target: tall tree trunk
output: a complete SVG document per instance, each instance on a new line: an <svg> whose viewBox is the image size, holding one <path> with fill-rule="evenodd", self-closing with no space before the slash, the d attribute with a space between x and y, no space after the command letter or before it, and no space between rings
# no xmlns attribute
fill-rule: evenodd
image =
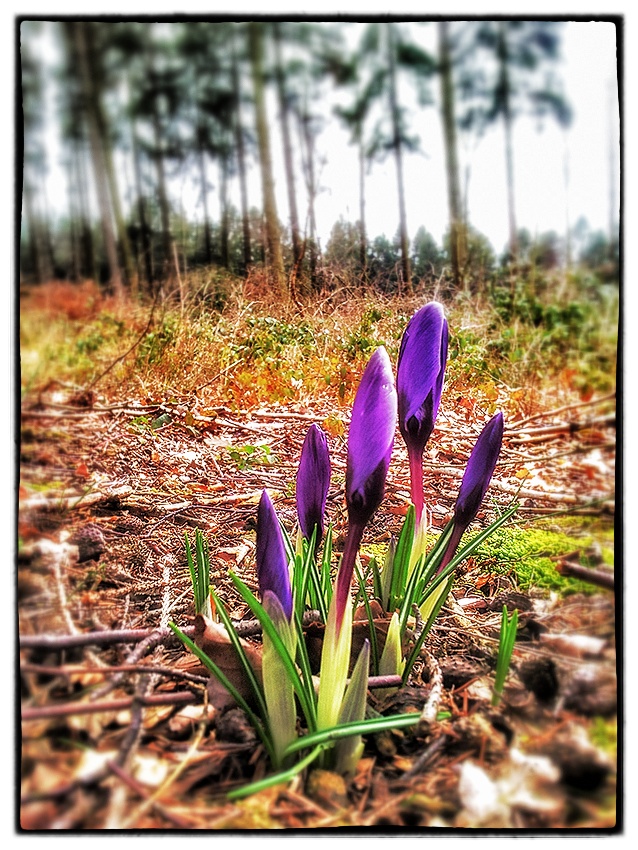
<svg viewBox="0 0 638 850"><path fill-rule="evenodd" d="M232 64L231 69L235 107L233 127L235 142L240 192L243 244L243 271L246 272L252 261L250 219L248 201L244 135L241 117L241 95L238 64L234 39L231 35Z"/></svg>
<svg viewBox="0 0 638 850"><path fill-rule="evenodd" d="M53 271L43 235L39 216L35 209L33 194L30 185L24 180L23 191L23 199L25 210L25 220L27 225L29 252L34 274L38 282L45 282L52 277Z"/></svg>
<svg viewBox="0 0 638 850"><path fill-rule="evenodd" d="M105 250L110 276L110 284L116 297L121 298L125 293L118 259L116 242L112 221L112 213L109 196L105 161L95 109L91 70L87 51L86 22L71 22L67 24L71 31L78 59L79 72L89 133L90 148L92 161Z"/></svg>
<svg viewBox="0 0 638 850"><path fill-rule="evenodd" d="M510 254L515 265L518 257L518 239L515 206L515 188L513 150L512 129L513 121L511 112L510 93L510 84L508 68L508 48L505 27L502 22L499 26L498 56L500 65L499 72L499 84L503 105L503 116L505 147L506 173L508 202L508 215L510 240Z"/></svg>
<svg viewBox="0 0 638 850"><path fill-rule="evenodd" d="M438 28L439 40L440 74L443 124L445 148L449 212L450 220L450 252L455 286L466 291L467 283L464 278L464 270L466 258L466 230L462 212L455 116L454 111L454 91L449 40L449 22L441 21Z"/></svg>
<svg viewBox="0 0 638 850"><path fill-rule="evenodd" d="M67 183L69 227L70 253L70 268L68 272L69 279L77 283L82 278L81 266L80 218L77 201L78 191L75 180L75 166L72 154L65 163Z"/></svg>
<svg viewBox="0 0 638 850"><path fill-rule="evenodd" d="M201 194L204 218L204 247L206 264L211 265L213 260L211 230L208 206L208 185L205 158L205 152L202 145L198 143L197 157L200 175Z"/></svg>
<svg viewBox="0 0 638 850"><path fill-rule="evenodd" d="M153 293L154 273L151 236L151 232L146 213L146 204L142 184L141 168L139 146L134 126L132 126L131 133L133 156L133 164L135 188L137 199L137 210L140 234L140 248L142 263L139 267L139 278L145 278L149 295ZM145 273L142 275L142 268Z"/></svg>
<svg viewBox="0 0 638 850"><path fill-rule="evenodd" d="M94 238L89 210L88 189L88 181L85 166L85 153L84 146L77 142L74 146L74 159L76 178L76 196L78 204L78 210L80 225L80 275L93 281L97 280Z"/></svg>
<svg viewBox="0 0 638 850"><path fill-rule="evenodd" d="M317 192L314 149L314 138L311 126L311 116L308 108L305 105L298 115L302 146L302 161L308 198L308 246L309 266L311 283L314 288L317 282L317 270L319 254L318 247L315 208L315 203Z"/></svg>
<svg viewBox="0 0 638 850"><path fill-rule="evenodd" d="M220 255L222 268L229 269L229 214L228 191L228 177L229 167L227 155L222 153L219 163L220 175Z"/></svg>
<svg viewBox="0 0 638 850"><path fill-rule="evenodd" d="M289 109L282 63L282 55L280 23L274 22L273 27L276 65L275 70L279 107L279 113L282 135L286 182L289 206L292 245L293 249L293 260L295 268L302 255L302 248L299 230L299 222L296 198L294 166L290 133Z"/></svg>
<svg viewBox="0 0 638 850"><path fill-rule="evenodd" d="M176 270L172 246L172 236L170 224L170 209L167 192L163 152L162 154L163 136L160 118L154 104L153 117L155 159L157 182L158 204L159 202L162 237L163 271L163 277L168 280L172 279L174 270Z"/></svg>
<svg viewBox="0 0 638 850"><path fill-rule="evenodd" d="M412 286L406 211L402 156L402 146L399 122L399 113L397 93L395 52L393 32L393 23L387 23L387 37L389 80L389 94L393 141L393 148L396 166L400 224L399 228L401 255L401 268L404 285L407 292L412 293Z"/></svg>
<svg viewBox="0 0 638 850"><path fill-rule="evenodd" d="M266 111L263 72L263 61L262 24L252 21L248 26L249 44L254 94L256 123L259 151L266 236L267 263L272 282L276 292L283 296L286 292L282 251L280 237L280 231L276 205L267 115Z"/></svg>
<svg viewBox="0 0 638 850"><path fill-rule="evenodd" d="M366 162L365 151L361 131L359 131L358 136L359 182L359 249L360 271L362 281L365 282L367 278L367 239L365 209L365 174Z"/></svg>
<svg viewBox="0 0 638 850"><path fill-rule="evenodd" d="M104 164L111 202L116 231L125 278L131 289L132 294L136 294L138 285L137 278L132 259L131 249L120 199L120 194L115 172L110 135L100 93L93 84L93 106L102 148L104 155ZM93 31L90 25L85 30L87 41L86 46L89 56L94 52Z"/></svg>

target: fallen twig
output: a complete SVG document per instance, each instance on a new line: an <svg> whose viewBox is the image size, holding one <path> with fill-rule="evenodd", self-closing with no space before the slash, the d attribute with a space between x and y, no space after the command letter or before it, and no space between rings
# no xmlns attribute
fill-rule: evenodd
<svg viewBox="0 0 638 850"><path fill-rule="evenodd" d="M517 428L511 432L510 442L515 443L529 443L531 439L555 434L566 433L572 434L578 431L586 430L590 428L609 427L615 426L616 422L616 414L610 415L580 422L569 422L536 428L524 429Z"/></svg>
<svg viewBox="0 0 638 850"><path fill-rule="evenodd" d="M579 409L586 407L596 406L616 398L616 393L615 391L605 396L587 401L564 406L553 410L539 412L512 424L515 429L521 428L520 426L541 418L551 417L571 410Z"/></svg>
<svg viewBox="0 0 638 850"><path fill-rule="evenodd" d="M63 496L54 493L51 497L40 495L33 496L19 503L19 512L30 511L53 511L66 512L79 506L88 507L106 503L124 498L132 493L133 488L128 485L111 488L108 492L89 492L82 494L75 494L71 496Z"/></svg>
<svg viewBox="0 0 638 850"><path fill-rule="evenodd" d="M129 698L125 698L88 703L84 702L76 702L45 706L29 707L22 708L21 717L23 721L82 714L92 714L100 712L115 712L131 708L137 703L145 707L167 705L172 705L176 706L196 703L200 697L189 691L179 691L171 694L155 694L147 696L140 695Z"/></svg>
<svg viewBox="0 0 638 850"><path fill-rule="evenodd" d="M109 769L132 790L144 800L148 807L153 809L157 814L176 826L180 828L192 829L193 825L191 821L187 820L165 808L165 806L153 798L147 789L124 770L115 762L111 760L108 764Z"/></svg>
<svg viewBox="0 0 638 850"><path fill-rule="evenodd" d="M555 564L556 571L561 575L575 578L597 586L609 589L614 589L614 575L611 571L594 569L566 560L562 560Z"/></svg>

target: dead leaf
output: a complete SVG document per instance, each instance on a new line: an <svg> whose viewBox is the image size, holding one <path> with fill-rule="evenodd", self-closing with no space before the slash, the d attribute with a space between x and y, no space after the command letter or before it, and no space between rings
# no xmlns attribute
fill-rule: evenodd
<svg viewBox="0 0 638 850"><path fill-rule="evenodd" d="M250 702L253 695L252 689L237 653L224 627L201 615L196 615L195 624L194 643L211 658L243 698ZM211 703L220 710L231 705L235 702L230 694L215 677L211 676L208 688ZM259 646L239 638L240 642L260 683L262 676L262 654Z"/></svg>

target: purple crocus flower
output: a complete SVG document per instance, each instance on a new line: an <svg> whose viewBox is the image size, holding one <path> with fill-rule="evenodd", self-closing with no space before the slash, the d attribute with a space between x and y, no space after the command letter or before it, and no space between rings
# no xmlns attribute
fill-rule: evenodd
<svg viewBox="0 0 638 850"><path fill-rule="evenodd" d="M408 450L411 478L411 493L418 524L423 510L423 478L422 459L424 448L433 430L441 398L447 356L448 338L448 326L440 302L430 302L415 313L404 331L398 359L397 380L399 427Z"/></svg>
<svg viewBox="0 0 638 850"><path fill-rule="evenodd" d="M293 606L288 561L278 518L271 500L265 489L262 493L258 509L256 544L256 558L258 582L262 600L265 604L274 597L278 602L281 609L288 620L292 617Z"/></svg>
<svg viewBox="0 0 638 850"><path fill-rule="evenodd" d="M326 435L316 424L312 424L307 432L303 445L296 480L296 496L298 519L303 536L309 540L316 525L317 528L316 544L318 544L323 534L325 505L330 484L331 467Z"/></svg>
<svg viewBox="0 0 638 850"><path fill-rule="evenodd" d="M464 532L475 518L489 485L500 453L504 428L503 414L499 412L484 427L470 455L461 484L454 512L452 534L438 571L441 572L453 558Z"/></svg>
<svg viewBox="0 0 638 850"><path fill-rule="evenodd" d="M397 398L390 361L385 348L380 346L370 358L363 375L354 402L349 433L346 475L346 502L349 522L347 535L336 587L338 617L336 622L340 623L347 602L355 561L365 526L381 503L384 495L386 478L393 446L397 412Z"/></svg>

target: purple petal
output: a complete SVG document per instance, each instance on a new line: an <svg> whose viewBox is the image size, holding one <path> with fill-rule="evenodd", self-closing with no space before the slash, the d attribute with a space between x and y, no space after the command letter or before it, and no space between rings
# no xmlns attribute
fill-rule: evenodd
<svg viewBox="0 0 638 850"><path fill-rule="evenodd" d="M349 433L346 478L346 500L350 522L365 525L379 505L384 495L385 481L392 451L396 425L397 399L390 362L385 348L379 347L371 357L363 374L354 402Z"/></svg>
<svg viewBox="0 0 638 850"><path fill-rule="evenodd" d="M316 424L312 424L307 433L302 449L297 475L296 499L299 522L303 536L310 540L315 525L317 527L317 544L323 535L325 505L330 483L331 467L326 435Z"/></svg>
<svg viewBox="0 0 638 850"><path fill-rule="evenodd" d="M503 414L499 412L487 424L483 429L473 449L467 464L459 492L454 514L455 524L464 529L468 527L475 517L479 509L489 485L500 453L504 427Z"/></svg>
<svg viewBox="0 0 638 850"><path fill-rule="evenodd" d="M263 490L258 509L256 552L256 560L259 588L263 600L269 592L277 597L286 616L290 619L292 615L292 597L288 561L280 526L274 507L268 493Z"/></svg>
<svg viewBox="0 0 638 850"><path fill-rule="evenodd" d="M441 398L447 356L448 338L448 327L441 304L431 301L413 315L404 333L398 358L397 379L399 426L407 446L421 454L433 430Z"/></svg>

